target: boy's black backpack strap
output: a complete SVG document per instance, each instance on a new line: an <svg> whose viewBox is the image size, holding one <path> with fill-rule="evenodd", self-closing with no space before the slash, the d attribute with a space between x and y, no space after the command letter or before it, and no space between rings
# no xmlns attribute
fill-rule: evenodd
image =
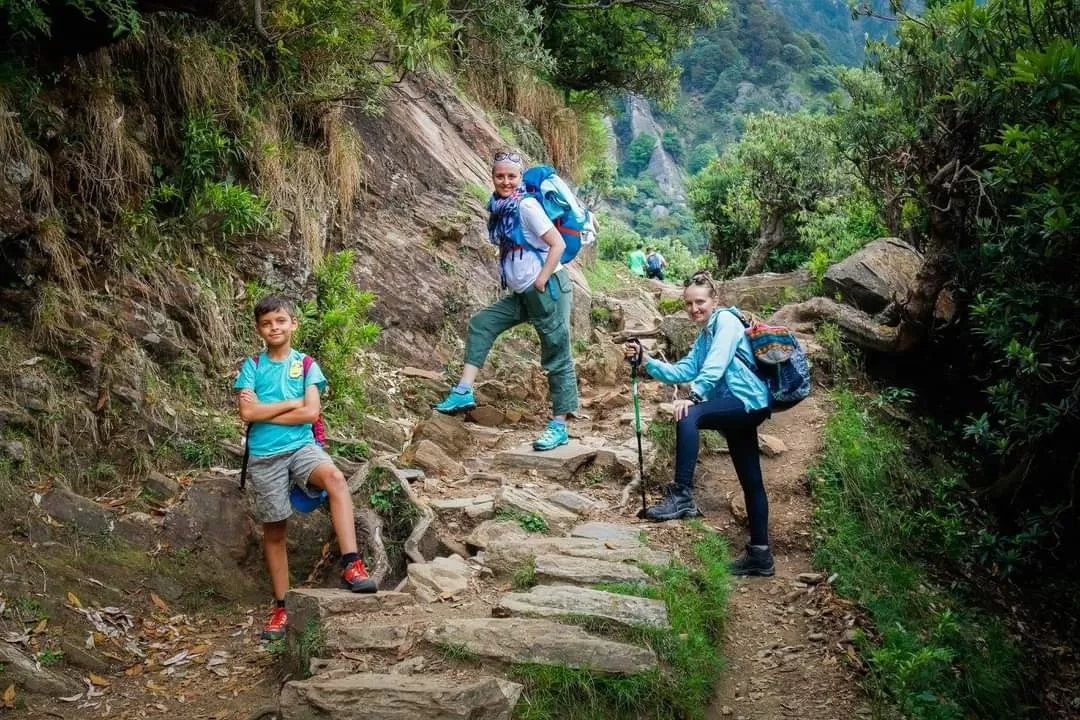
<svg viewBox="0 0 1080 720"><path fill-rule="evenodd" d="M243 490L246 484L246 478L249 458L250 454L249 445L249 438L251 429L251 425L249 422L244 434L244 450L240 475L240 489Z"/></svg>

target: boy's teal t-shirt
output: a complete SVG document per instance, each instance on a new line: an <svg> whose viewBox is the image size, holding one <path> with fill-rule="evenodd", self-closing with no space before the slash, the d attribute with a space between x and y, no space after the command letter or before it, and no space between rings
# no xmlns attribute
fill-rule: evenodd
<svg viewBox="0 0 1080 720"><path fill-rule="evenodd" d="M327 381L318 364L312 361L305 379L303 369L303 354L293 348L286 360L272 361L265 352L260 354L258 366L251 357L246 358L241 367L239 375L234 385L234 390L252 389L263 404L303 398L306 385L316 384L321 394L326 389ZM266 456L295 451L315 441L311 424L293 425L283 425L270 422L256 422L251 424L247 443L251 456Z"/></svg>

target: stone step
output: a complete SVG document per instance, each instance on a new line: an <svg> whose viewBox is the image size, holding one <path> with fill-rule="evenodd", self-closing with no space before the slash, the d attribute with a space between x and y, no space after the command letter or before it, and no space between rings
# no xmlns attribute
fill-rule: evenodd
<svg viewBox="0 0 1080 720"><path fill-rule="evenodd" d="M576 626L559 624L548 620L520 618L483 618L446 621L427 630L424 637L427 642L444 647L450 646L460 648L476 655L511 663L533 663L564 666L616 674L631 674L654 670L657 666L657 659L650 649L597 637Z"/></svg>
<svg viewBox="0 0 1080 720"><path fill-rule="evenodd" d="M635 627L640 626L666 629L670 628L666 605L663 601L601 591L582 587L547 585L539 585L524 593L509 593L502 596L492 612L496 617L523 617L556 618L568 615L582 615L606 620L625 627Z"/></svg>
<svg viewBox="0 0 1080 720"><path fill-rule="evenodd" d="M455 720L509 720L522 691L521 685L495 677L483 677L470 681L448 676L407 676L396 674L361 673L338 677L317 676L307 680L287 682L280 695L280 720L311 720L315 718L332 718L336 720Z"/></svg>
<svg viewBox="0 0 1080 720"><path fill-rule="evenodd" d="M589 558L614 562L632 562L663 566L669 564L671 558L669 553L648 548L637 539L631 541L623 540L602 541L584 538L530 536L526 538L504 537L490 540L483 554L483 563L497 573L510 573L540 555L560 554L572 557Z"/></svg>
<svg viewBox="0 0 1080 720"><path fill-rule="evenodd" d="M371 650L395 650L406 644L411 635L416 638L421 637L424 627L423 620L416 624L410 624L406 619L390 624L382 623L358 622L357 619L344 616L337 616L326 619L322 627L325 647L327 651L334 653Z"/></svg>
<svg viewBox="0 0 1080 720"><path fill-rule="evenodd" d="M289 619L289 632L303 633L311 620L323 622L329 618L340 616L368 619L375 613L403 613L407 607L415 604L415 599L411 594L387 591L381 591L375 594L356 594L340 589L314 588L291 589L286 596L286 608Z"/></svg>
<svg viewBox="0 0 1080 720"><path fill-rule="evenodd" d="M640 526L595 521L581 524L574 527L571 531L571 537L592 539L602 541L625 541L629 543L641 543L644 527Z"/></svg>
<svg viewBox="0 0 1080 720"><path fill-rule="evenodd" d="M532 490L503 485L494 497L494 507L496 514L501 510L505 510L525 514L531 514L536 513L544 517L549 529L560 534L568 531L580 520L577 514L545 499Z"/></svg>
<svg viewBox="0 0 1080 720"><path fill-rule="evenodd" d="M628 562L618 562L553 554L546 554L535 557L535 578L538 583L564 583L589 586L601 583L621 583L650 582L649 576L637 566Z"/></svg>
<svg viewBox="0 0 1080 720"><path fill-rule="evenodd" d="M437 557L427 563L413 563L408 565L409 588L419 600L430 603L462 594L468 590L471 573L468 563L457 554L447 557Z"/></svg>
<svg viewBox="0 0 1080 720"><path fill-rule="evenodd" d="M547 451L540 452L533 450L531 444L525 444L499 453L496 457L496 463L519 470L536 470L541 476L562 481L568 481L580 467L594 458L597 450L573 440L569 444Z"/></svg>

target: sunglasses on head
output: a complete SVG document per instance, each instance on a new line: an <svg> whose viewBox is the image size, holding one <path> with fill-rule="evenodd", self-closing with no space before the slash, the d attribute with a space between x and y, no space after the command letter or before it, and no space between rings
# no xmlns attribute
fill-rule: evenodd
<svg viewBox="0 0 1080 720"><path fill-rule="evenodd" d="M521 157L518 153L501 151L494 154L494 163L504 162L508 162L520 165L523 163Z"/></svg>
<svg viewBox="0 0 1080 720"><path fill-rule="evenodd" d="M713 282L711 276L706 272L699 272L688 278L684 283L684 287L689 287L690 285L707 286L712 286Z"/></svg>

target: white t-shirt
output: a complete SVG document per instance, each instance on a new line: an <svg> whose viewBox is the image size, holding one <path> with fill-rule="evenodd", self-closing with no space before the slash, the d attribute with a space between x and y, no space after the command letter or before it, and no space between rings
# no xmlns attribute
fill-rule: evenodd
<svg viewBox="0 0 1080 720"><path fill-rule="evenodd" d="M555 227L537 200L531 197L521 199L519 206L520 219L525 240L533 247L541 251L540 256L526 249L520 252L512 252L503 262L503 271L508 285L513 292L522 293L532 286L542 270L543 264L541 257L546 258L549 247L540 237Z"/></svg>

